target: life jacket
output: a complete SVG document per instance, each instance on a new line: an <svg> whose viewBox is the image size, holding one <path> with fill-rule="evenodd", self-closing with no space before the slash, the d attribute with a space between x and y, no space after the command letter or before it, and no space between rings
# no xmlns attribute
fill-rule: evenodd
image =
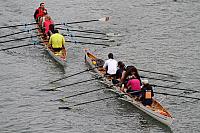
<svg viewBox="0 0 200 133"><path fill-rule="evenodd" d="M152 91L150 90L145 90L144 98L147 99L152 99Z"/></svg>
<svg viewBox="0 0 200 133"><path fill-rule="evenodd" d="M52 26L50 27L50 25L53 25L54 22L52 20L46 20L46 21L44 21L43 25L45 27L45 33L47 34L49 30L51 30L52 31L53 29L52 29ZM50 29L51 28L51 29Z"/></svg>
<svg viewBox="0 0 200 133"><path fill-rule="evenodd" d="M37 9L35 10L38 10L38 14L36 15L36 19L38 19L38 17L42 17L46 14L44 13L47 13L47 9L46 11L45 7L43 11L40 7Z"/></svg>

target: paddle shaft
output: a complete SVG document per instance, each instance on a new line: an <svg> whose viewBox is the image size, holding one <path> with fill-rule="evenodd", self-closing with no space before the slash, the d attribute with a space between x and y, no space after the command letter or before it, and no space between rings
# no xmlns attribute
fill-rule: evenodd
<svg viewBox="0 0 200 133"><path fill-rule="evenodd" d="M198 100L200 100L200 98L193 97L187 96L183 96L174 94L164 93L159 92L155 92L153 93L165 95L174 96L180 97L193 99Z"/></svg>
<svg viewBox="0 0 200 133"><path fill-rule="evenodd" d="M0 29L7 28L9 28L21 26L26 26L35 24L39 24L35 22L34 23L24 24L14 25L10 26L6 26L0 27Z"/></svg>
<svg viewBox="0 0 200 133"><path fill-rule="evenodd" d="M140 71L152 73L163 75L171 76L174 77L174 75L167 74L158 72L150 71L146 70L138 69Z"/></svg>
<svg viewBox="0 0 200 133"><path fill-rule="evenodd" d="M93 37L85 36L73 35L62 35L65 36L73 37L86 38L95 39L104 40L108 40L110 39L103 38Z"/></svg>
<svg viewBox="0 0 200 133"><path fill-rule="evenodd" d="M159 87L171 89L180 90L189 91L196 92L200 92L200 91L188 89L179 88L173 87L164 86L152 84L151 85L155 87Z"/></svg>
<svg viewBox="0 0 200 133"><path fill-rule="evenodd" d="M97 43L84 42L76 41L64 41L67 42L75 43L84 44L82 45L86 44L97 45L109 46L111 45Z"/></svg>
<svg viewBox="0 0 200 133"><path fill-rule="evenodd" d="M74 105L69 107L59 107L59 109L72 109L72 107L73 107L86 104L92 103L104 100L108 99L117 98L117 96L110 96L112 97L108 97L100 99L90 101L84 102L77 104Z"/></svg>
<svg viewBox="0 0 200 133"><path fill-rule="evenodd" d="M56 80L49 82L52 83L53 83L67 78L78 75L79 74L92 70L98 67L94 67L94 68L83 70L85 71L81 71L77 73L73 74L70 75Z"/></svg>
<svg viewBox="0 0 200 133"><path fill-rule="evenodd" d="M62 87L70 86L82 83L91 81L100 79L102 77L98 78L95 78L87 80L81 81L74 83L61 86L50 89L44 89L40 91L55 91L59 88L64 88Z"/></svg>
<svg viewBox="0 0 200 133"><path fill-rule="evenodd" d="M34 28L29 30L17 32L15 33L9 34L2 36L0 36L0 38L1 38L14 35L16 34L20 34L26 32L28 32L39 28Z"/></svg>
<svg viewBox="0 0 200 133"><path fill-rule="evenodd" d="M78 43L84 45L85 44L98 45L108 46L109 47L111 45L97 43L86 42L74 41L67 40L64 42L76 43L74 44ZM45 41L43 42L47 42L49 41Z"/></svg>
<svg viewBox="0 0 200 133"><path fill-rule="evenodd" d="M170 82L181 83L183 82L170 80L155 78L143 76L139 76L142 78L145 78L157 80L165 81Z"/></svg>
<svg viewBox="0 0 200 133"><path fill-rule="evenodd" d="M85 23L89 22L100 21L96 19L92 20L87 20L74 22L65 23L57 24L54 25L68 25L72 24Z"/></svg>
<svg viewBox="0 0 200 133"><path fill-rule="evenodd" d="M39 36L38 34L37 36L33 36L20 38L9 40L5 41L1 41L0 43L4 43L9 42L22 40L29 38L33 38Z"/></svg>
<svg viewBox="0 0 200 133"><path fill-rule="evenodd" d="M6 50L18 48L23 47L34 45L36 44L27 44L25 45L16 46L8 48L0 49L0 51L5 51Z"/></svg>
<svg viewBox="0 0 200 133"><path fill-rule="evenodd" d="M104 35L108 35L106 33L96 32L88 30L80 30L74 29L70 29L66 28L68 29L62 28L57 28L55 29L66 30L70 32L71 31L81 32L86 33L90 33Z"/></svg>
<svg viewBox="0 0 200 133"><path fill-rule="evenodd" d="M84 92L72 95L63 97L60 99L57 100L61 100L66 98L69 98L81 95L86 94L92 92L94 92L105 89L103 88L99 88L101 89L96 89Z"/></svg>
<svg viewBox="0 0 200 133"><path fill-rule="evenodd" d="M90 31L84 30L86 31L78 30L72 30L74 29L68 31L75 31L79 32L90 33L103 35L108 35L105 33L98 32Z"/></svg>

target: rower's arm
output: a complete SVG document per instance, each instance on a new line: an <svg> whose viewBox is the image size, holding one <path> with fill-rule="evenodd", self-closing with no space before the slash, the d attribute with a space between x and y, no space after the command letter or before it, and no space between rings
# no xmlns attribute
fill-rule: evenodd
<svg viewBox="0 0 200 133"><path fill-rule="evenodd" d="M39 12L36 8L35 14L34 12L34 17L36 21L36 16Z"/></svg>

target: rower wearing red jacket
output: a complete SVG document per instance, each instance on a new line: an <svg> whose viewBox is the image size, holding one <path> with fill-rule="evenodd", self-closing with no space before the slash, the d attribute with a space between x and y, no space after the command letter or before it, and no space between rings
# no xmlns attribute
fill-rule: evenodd
<svg viewBox="0 0 200 133"><path fill-rule="evenodd" d="M39 23L39 19L42 17L47 14L47 9L44 7L45 5L43 1L41 4L40 2L40 7L39 8L35 10L34 17L37 23L38 21Z"/></svg>

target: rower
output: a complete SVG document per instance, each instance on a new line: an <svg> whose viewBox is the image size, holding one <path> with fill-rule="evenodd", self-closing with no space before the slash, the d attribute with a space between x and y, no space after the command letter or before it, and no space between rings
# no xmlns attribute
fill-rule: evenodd
<svg viewBox="0 0 200 133"><path fill-rule="evenodd" d="M124 78L123 80L123 84L126 86L124 87L128 89L126 90L122 89L122 91L124 91L128 93L131 93L131 95L138 96L140 96L141 90L141 80L137 70L136 67L132 66L129 66L126 71L123 78Z"/></svg>
<svg viewBox="0 0 200 133"><path fill-rule="evenodd" d="M118 68L116 72L116 76L115 79L112 79L112 83L115 84L116 84L120 83L122 75L122 74L125 70L125 66L123 62L121 61L119 61L118 64L117 68L118 66Z"/></svg>
<svg viewBox="0 0 200 133"><path fill-rule="evenodd" d="M46 13L47 15L47 9L44 7L45 5L43 1L41 4L40 2L40 7L39 8L35 10L34 17L37 23L38 21L39 23L40 18L44 16Z"/></svg>
<svg viewBox="0 0 200 133"><path fill-rule="evenodd" d="M111 77L115 77L117 69L117 62L114 58L112 53L109 53L108 56L108 60L106 60L103 66L104 69L106 69L106 73L105 76Z"/></svg>
<svg viewBox="0 0 200 133"><path fill-rule="evenodd" d="M64 36L60 34L58 30L57 29L55 30L54 31L55 34L51 35L50 38L49 43L54 51L56 52L60 52L62 49L63 47L64 49L65 40Z"/></svg>
<svg viewBox="0 0 200 133"><path fill-rule="evenodd" d="M153 95L154 96L153 90L151 85L149 85L148 80L143 80L143 87L142 88L140 100L141 100L143 105L145 106L149 105L147 106L151 106L153 100L152 99Z"/></svg>
<svg viewBox="0 0 200 133"><path fill-rule="evenodd" d="M54 28L54 23L50 16L46 16L45 19L44 24L45 32L44 32L46 37L50 37L48 36L52 35L52 32ZM53 26L53 27L52 28L52 26Z"/></svg>

